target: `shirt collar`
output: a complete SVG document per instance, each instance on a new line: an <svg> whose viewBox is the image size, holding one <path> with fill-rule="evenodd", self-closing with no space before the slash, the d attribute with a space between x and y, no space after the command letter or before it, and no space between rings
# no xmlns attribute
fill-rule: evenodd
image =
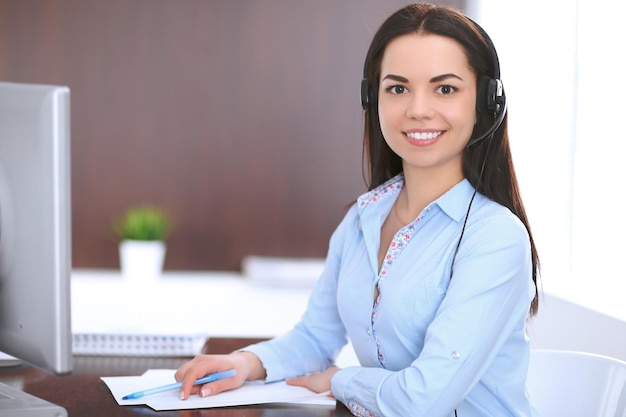
<svg viewBox="0 0 626 417"><path fill-rule="evenodd" d="M367 206L371 204L376 203L385 198L391 195L395 195L400 192L404 185L404 176L402 172L386 182L363 194L357 199L359 209L362 210Z"/></svg>
<svg viewBox="0 0 626 417"><path fill-rule="evenodd" d="M475 191L474 187L470 183L467 179L463 179L440 197L434 202L436 204L440 207L442 211L446 213L449 217L458 222L462 221L466 215L468 206Z"/></svg>
<svg viewBox="0 0 626 417"><path fill-rule="evenodd" d="M436 205L451 218L458 222L462 221L467 212L467 207L475 190L467 179L463 179L440 197L429 205L431 206ZM361 195L357 200L359 211L361 211L370 204L375 204L388 197L397 195L404 186L404 174L400 173L384 183Z"/></svg>

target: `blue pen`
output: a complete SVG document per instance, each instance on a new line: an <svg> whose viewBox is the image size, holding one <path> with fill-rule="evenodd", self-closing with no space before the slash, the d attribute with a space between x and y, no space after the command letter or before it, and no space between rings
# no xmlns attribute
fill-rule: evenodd
<svg viewBox="0 0 626 417"><path fill-rule="evenodd" d="M124 396L121 400L128 400L137 399L145 396L164 392L172 390L182 388L182 382L178 382L171 384L140 391ZM194 383L194 385L199 385L220 380L237 375L235 369L226 371L214 373L198 379Z"/></svg>

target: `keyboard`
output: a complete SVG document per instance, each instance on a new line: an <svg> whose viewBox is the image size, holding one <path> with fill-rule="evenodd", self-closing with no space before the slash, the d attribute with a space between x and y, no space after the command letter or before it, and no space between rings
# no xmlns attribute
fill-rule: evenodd
<svg viewBox="0 0 626 417"><path fill-rule="evenodd" d="M0 416L38 417L68 417L67 411L62 407L8 385L0 382Z"/></svg>

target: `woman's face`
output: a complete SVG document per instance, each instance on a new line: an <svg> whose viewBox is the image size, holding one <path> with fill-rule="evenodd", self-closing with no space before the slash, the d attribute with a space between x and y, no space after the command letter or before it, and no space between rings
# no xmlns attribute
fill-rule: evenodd
<svg viewBox="0 0 626 417"><path fill-rule="evenodd" d="M462 153L471 136L476 120L476 77L469 64L464 50L460 44L451 38L429 34L408 34L395 39L386 47L381 64L378 107L381 128L384 138L392 150L402 158L405 172L409 169L429 170L434 173L444 171L455 176L462 175Z"/></svg>

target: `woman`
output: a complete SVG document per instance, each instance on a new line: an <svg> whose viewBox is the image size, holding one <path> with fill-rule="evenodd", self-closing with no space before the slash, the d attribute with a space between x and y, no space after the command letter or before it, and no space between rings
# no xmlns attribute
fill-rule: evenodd
<svg viewBox="0 0 626 417"><path fill-rule="evenodd" d="M485 32L467 17L449 8L418 4L402 8L383 23L372 41L365 64L363 94L365 114L365 146L370 177L369 192L357 199L331 238L325 269L316 286L302 320L287 334L228 355L199 356L176 371L176 378L183 381L182 400L192 392L208 395L239 386L246 380L286 381L321 392L329 390L357 416L532 416L532 410L525 388L530 348L525 333L527 318L537 310L538 259L515 177L508 140L505 97L501 89L496 51ZM349 336L362 366L339 369L331 364ZM194 380L208 373L235 368L238 376L199 387L191 387Z"/></svg>

